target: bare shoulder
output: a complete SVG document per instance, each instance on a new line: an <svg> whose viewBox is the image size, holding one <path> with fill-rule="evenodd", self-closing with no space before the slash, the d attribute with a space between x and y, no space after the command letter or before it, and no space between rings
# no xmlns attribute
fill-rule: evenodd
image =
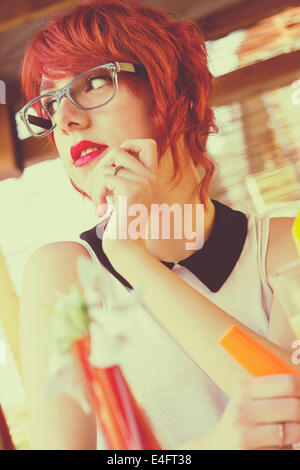
<svg viewBox="0 0 300 470"><path fill-rule="evenodd" d="M291 217L277 217L277 218L270 218L269 239L266 260L266 269L268 277L269 277L280 267L290 262L298 257L296 246L292 234L292 227L295 219Z"/></svg>
<svg viewBox="0 0 300 470"><path fill-rule="evenodd" d="M36 249L30 256L26 263L23 275L23 283L26 278L30 280L34 277L39 277L47 276L48 281L51 281L53 275L57 281L64 281L63 283L67 282L69 276L73 277L76 266L76 259L80 256L90 258L90 255L84 246L79 243L70 241L62 241L60 242L55 242L44 245Z"/></svg>
<svg viewBox="0 0 300 470"><path fill-rule="evenodd" d="M27 266L31 264L43 262L47 261L51 263L55 263L59 261L61 265L63 261L66 261L78 256L83 256L90 257L90 256L87 250L84 246L77 242L69 241L61 241L49 243L38 248L31 254L27 262Z"/></svg>
<svg viewBox="0 0 300 470"><path fill-rule="evenodd" d="M43 328L48 323L49 319L48 313L43 306L48 305L52 305L57 299L57 291L64 292L68 292L71 285L75 285L80 288L80 285L77 273L77 260L79 256L90 257L89 253L80 243L72 242L54 242L37 248L30 256L27 262L23 273L20 300L20 318L21 336L32 328L38 333L38 328Z"/></svg>

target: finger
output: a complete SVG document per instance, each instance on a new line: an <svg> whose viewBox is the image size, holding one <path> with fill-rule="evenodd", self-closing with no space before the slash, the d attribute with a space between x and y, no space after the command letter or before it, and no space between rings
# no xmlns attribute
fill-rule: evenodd
<svg viewBox="0 0 300 470"><path fill-rule="evenodd" d="M92 194L92 200L96 206L106 203L106 197L109 195L115 195L119 194L123 187L123 194L126 194L125 191L124 183L126 180L119 177L105 174L106 175L102 174L98 181L96 181L93 187ZM113 182L109 181L109 178L113 178L115 180Z"/></svg>
<svg viewBox="0 0 300 470"><path fill-rule="evenodd" d="M102 188L102 182L106 175L111 174L112 174L112 167L108 167L104 166L100 167L98 163L97 165L94 169L94 171L90 172L87 177L87 189L86 191L90 197L93 202L95 203L95 198L94 200L96 188L101 186ZM102 202L106 204L106 199L104 198Z"/></svg>
<svg viewBox="0 0 300 470"><path fill-rule="evenodd" d="M110 166L104 166L103 169L102 175L99 175L100 180L104 174L107 176L117 176L126 179L143 183L143 182L148 181L145 177L145 176L138 174L132 172L124 167L118 170L117 175L114 174L116 167Z"/></svg>
<svg viewBox="0 0 300 470"><path fill-rule="evenodd" d="M300 376L292 374L279 374L275 375L271 375L253 378L248 381L248 391L251 398L256 399L287 397L296 397L300 398Z"/></svg>
<svg viewBox="0 0 300 470"><path fill-rule="evenodd" d="M99 166L119 166L119 165L123 166L134 173L145 177L148 179L154 180L155 177L149 168L148 168L136 158L131 154L127 151L121 148L114 148L105 155L99 162Z"/></svg>
<svg viewBox="0 0 300 470"><path fill-rule="evenodd" d="M123 142L120 146L120 148L137 153L141 162L154 174L156 174L158 168L158 164L157 145L156 141L152 139L136 139L132 140L127 140Z"/></svg>
<svg viewBox="0 0 300 470"><path fill-rule="evenodd" d="M276 424L266 424L254 426L248 430L247 437L247 442L250 448L276 447L279 448L281 438L280 436L278 423ZM300 441L300 423L284 423L283 447L290 447Z"/></svg>
<svg viewBox="0 0 300 470"><path fill-rule="evenodd" d="M104 204L108 195L113 195L114 197L128 195L135 189L136 184L141 185L140 181L129 179L125 179L118 175L104 175L99 183L94 185L92 195L92 199L95 205Z"/></svg>
<svg viewBox="0 0 300 470"><path fill-rule="evenodd" d="M112 166L101 165L101 167L97 168L97 171L94 171L92 177L93 175L91 194L94 193L96 187L101 187L101 182L105 181L104 180L104 177L109 175L114 177L114 173L116 168ZM130 179L133 181L138 181L143 182L143 176L137 174L130 171L125 168L123 168L118 171L118 176L122 175L121 176L126 179Z"/></svg>
<svg viewBox="0 0 300 470"><path fill-rule="evenodd" d="M110 205L106 198L111 192L103 190L103 184L98 184L99 193L93 195L92 199L96 208L96 215L99 217L103 217L106 212L110 209ZM139 182L143 183L143 177L135 174L125 169L121 169L118 173L119 176L127 180ZM115 175L111 172L116 169L113 167L104 167L104 171L101 178L103 182L103 174L113 176ZM103 201L99 203L98 201Z"/></svg>
<svg viewBox="0 0 300 470"><path fill-rule="evenodd" d="M249 402L245 408L245 418L251 422L260 423L290 422L300 422L300 398L275 398L273 399L269 399L253 400Z"/></svg>

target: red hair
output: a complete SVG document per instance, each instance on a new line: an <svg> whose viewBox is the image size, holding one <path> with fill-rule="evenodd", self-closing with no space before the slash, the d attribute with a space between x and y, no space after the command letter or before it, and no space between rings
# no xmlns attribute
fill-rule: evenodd
<svg viewBox="0 0 300 470"><path fill-rule="evenodd" d="M130 62L143 65L146 70L146 81L151 88L153 96L153 105L151 117L158 148L158 158L161 158L170 145L175 166L172 180L182 174L178 149L179 138L183 135L185 146L195 165L203 167L204 173L198 188L200 199L206 205L208 194L208 190L214 171L214 164L206 150L207 136L218 131L213 111L208 103L213 77L207 66L207 51L203 35L197 23L186 21L177 21L166 13L152 8L135 0L88 0L78 5L69 12L51 19L46 27L37 34L25 54L22 71L22 85L28 100L38 96L42 75L55 80L71 72L79 73L97 65L113 61ZM141 79L134 74L121 72L121 80L136 93L137 85ZM53 134L49 134L51 141L56 151Z"/></svg>

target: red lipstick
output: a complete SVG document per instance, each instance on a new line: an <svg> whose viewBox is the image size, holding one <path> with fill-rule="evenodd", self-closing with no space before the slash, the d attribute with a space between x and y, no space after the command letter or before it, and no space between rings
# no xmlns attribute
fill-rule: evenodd
<svg viewBox="0 0 300 470"><path fill-rule="evenodd" d="M98 156L105 151L108 147L107 145L103 144L96 143L91 141L80 141L79 143L71 147L70 152L75 166L78 167L82 166L86 164ZM81 157L81 153L85 150L89 149L89 147L92 151L82 156Z"/></svg>
<svg viewBox="0 0 300 470"><path fill-rule="evenodd" d="M83 156L78 158L74 163L74 164L76 167L80 167L88 163L92 160L97 157L107 149L100 149L102 150L95 151L87 154Z"/></svg>

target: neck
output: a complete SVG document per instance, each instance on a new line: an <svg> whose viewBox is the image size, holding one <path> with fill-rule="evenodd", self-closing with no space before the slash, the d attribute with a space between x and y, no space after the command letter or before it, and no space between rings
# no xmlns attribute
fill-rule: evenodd
<svg viewBox="0 0 300 470"><path fill-rule="evenodd" d="M152 238L149 236L145 241L147 249L157 258L164 261L177 262L190 256L198 250L201 246L195 244L199 240L205 243L212 231L214 222L215 210L214 206L209 198L207 202L207 208L204 212L204 206L199 206L201 202L197 193L197 187L200 181L199 175L196 169L192 163L192 159L182 159L182 176L178 184L174 188L174 182L170 183L170 179L173 171L173 161L171 155L166 153L160 163L158 179L159 187L159 204L166 204L165 216L168 221L168 209L174 204L178 205L176 213L182 214L182 217L174 219L171 210L170 225L170 236L166 233L159 233L159 238ZM178 238L178 224L181 224L180 238ZM191 238L191 230L195 237ZM192 245L187 248L187 244Z"/></svg>

